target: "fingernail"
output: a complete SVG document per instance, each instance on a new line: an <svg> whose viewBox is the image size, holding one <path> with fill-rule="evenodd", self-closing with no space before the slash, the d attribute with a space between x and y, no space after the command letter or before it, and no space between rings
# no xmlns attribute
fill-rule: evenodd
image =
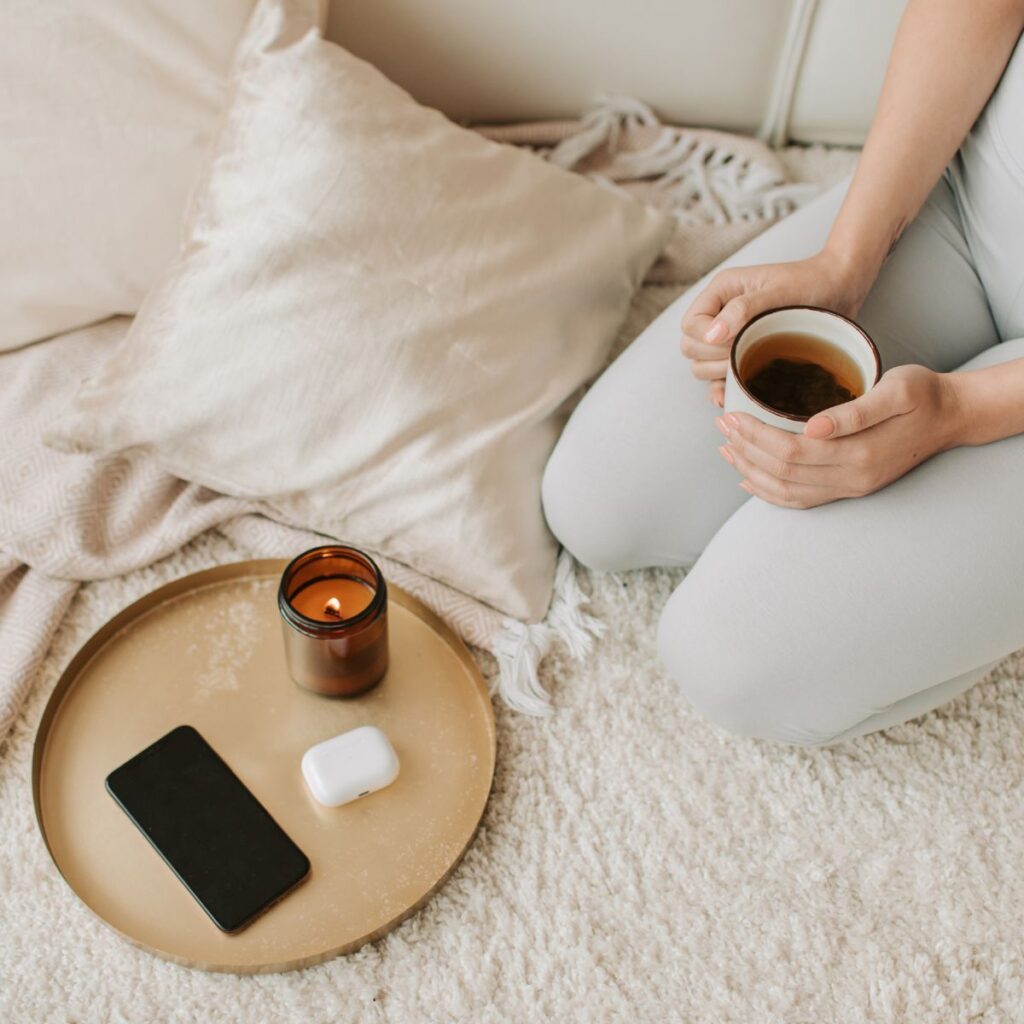
<svg viewBox="0 0 1024 1024"><path fill-rule="evenodd" d="M724 338L726 331L726 327L724 323L720 321L714 321L705 334L705 341L709 343L714 343Z"/></svg>
<svg viewBox="0 0 1024 1024"><path fill-rule="evenodd" d="M729 427L723 417L715 417L715 423L722 434L727 438L731 436L731 432Z"/></svg>
<svg viewBox="0 0 1024 1024"><path fill-rule="evenodd" d="M730 432L739 428L740 423L737 417L734 414L730 413L723 416L728 426Z"/></svg>
<svg viewBox="0 0 1024 1024"><path fill-rule="evenodd" d="M744 480L739 483L739 486L743 489L749 494L753 495L753 492L749 484Z"/></svg>
<svg viewBox="0 0 1024 1024"><path fill-rule="evenodd" d="M720 396L716 395L712 399L715 405L719 407L719 408L723 408L724 404L724 399Z"/></svg>
<svg viewBox="0 0 1024 1024"><path fill-rule="evenodd" d="M719 446L718 451L722 456L730 465L734 465L734 459L727 446L723 445L724 446Z"/></svg>

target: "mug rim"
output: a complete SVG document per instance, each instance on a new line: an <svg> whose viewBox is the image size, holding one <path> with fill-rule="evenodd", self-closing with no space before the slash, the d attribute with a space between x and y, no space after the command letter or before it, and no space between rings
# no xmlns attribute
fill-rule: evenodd
<svg viewBox="0 0 1024 1024"><path fill-rule="evenodd" d="M833 310L818 306L803 304L790 304L765 310L748 320L737 334L730 350L729 361L734 380L744 395L760 408L776 416L797 422L807 422L812 416L790 414L770 406L761 401L748 390L739 373L736 354L740 340L748 329L759 320L771 314L793 310L808 310L825 314L843 321L859 333L867 344L875 366L875 376L870 386L874 387L879 381L882 374L880 353L869 334L860 325L850 318Z"/></svg>

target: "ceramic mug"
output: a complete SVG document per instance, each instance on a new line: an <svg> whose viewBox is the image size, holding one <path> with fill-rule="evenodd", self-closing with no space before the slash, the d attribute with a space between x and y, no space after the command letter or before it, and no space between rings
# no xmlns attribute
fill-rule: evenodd
<svg viewBox="0 0 1024 1024"><path fill-rule="evenodd" d="M878 351L868 334L856 323L840 314L819 307L807 306L788 306L765 311L752 319L741 329L731 349L725 384L724 412L746 412L767 424L795 433L801 433L809 416L800 416L774 409L758 400L746 389L738 373L745 353L757 342L768 335L779 332L797 332L809 334L840 349L853 359L861 374L863 394L871 389L881 377L882 369Z"/></svg>

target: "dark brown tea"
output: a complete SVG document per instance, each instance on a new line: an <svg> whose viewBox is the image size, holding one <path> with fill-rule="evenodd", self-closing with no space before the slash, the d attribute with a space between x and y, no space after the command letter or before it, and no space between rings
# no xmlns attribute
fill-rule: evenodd
<svg viewBox="0 0 1024 1024"><path fill-rule="evenodd" d="M741 358L739 369L740 377L748 392L768 407L797 417L810 417L821 411L860 396L864 391L863 375L854 359L835 345L813 334L791 331L780 331L766 336L753 343Z"/></svg>

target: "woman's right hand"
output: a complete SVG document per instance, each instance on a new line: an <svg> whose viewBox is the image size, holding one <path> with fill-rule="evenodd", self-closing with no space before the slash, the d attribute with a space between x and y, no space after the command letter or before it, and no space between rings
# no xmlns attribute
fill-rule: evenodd
<svg viewBox="0 0 1024 1024"><path fill-rule="evenodd" d="M851 317L855 316L872 282L860 280L844 261L824 250L809 259L792 262L727 268L718 272L692 302L682 322L681 352L692 361L691 369L696 378L710 382L710 399L721 408L724 398L724 383L731 345L739 331L751 318L768 309L790 305L820 306Z"/></svg>

